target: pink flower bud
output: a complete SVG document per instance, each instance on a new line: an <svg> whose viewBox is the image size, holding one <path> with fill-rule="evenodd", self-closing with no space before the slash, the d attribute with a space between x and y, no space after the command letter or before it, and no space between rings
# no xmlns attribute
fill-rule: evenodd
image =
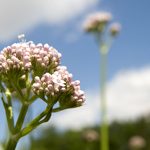
<svg viewBox="0 0 150 150"><path fill-rule="evenodd" d="M112 36L116 36L120 31L121 29L121 25L118 23L115 23L111 24L110 28L110 32Z"/></svg>

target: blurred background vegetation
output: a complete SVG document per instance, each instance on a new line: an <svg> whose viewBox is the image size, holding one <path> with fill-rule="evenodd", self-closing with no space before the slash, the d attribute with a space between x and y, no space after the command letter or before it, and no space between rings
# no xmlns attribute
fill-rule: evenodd
<svg viewBox="0 0 150 150"><path fill-rule="evenodd" d="M99 128L100 127L97 126L93 127L88 127L83 129L79 131L72 130L60 131L53 127L44 127L41 132L41 129L38 137L32 137L30 150L98 150L99 148ZM116 122L116 121L111 123L109 127L110 133L110 137L109 141L110 146L110 150L150 150L150 136L149 138L150 132L150 115L148 115L148 116L140 118L135 121L131 121Z"/></svg>

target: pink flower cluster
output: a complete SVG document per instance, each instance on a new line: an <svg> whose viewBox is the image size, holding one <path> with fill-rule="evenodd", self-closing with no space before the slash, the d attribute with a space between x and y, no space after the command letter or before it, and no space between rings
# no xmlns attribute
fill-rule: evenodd
<svg viewBox="0 0 150 150"><path fill-rule="evenodd" d="M64 104L62 105L66 105L72 103L73 103L73 106L78 106L82 105L85 99L84 93L81 89L80 91L80 83L78 80L74 81L72 79L72 74L70 74L65 66L59 66L56 71L52 74L48 73L45 73L41 78L37 76L35 78L35 82L32 87L34 92L38 95L43 94L48 96L46 97L54 97L54 95L57 100L56 95L59 96L60 100L63 103L64 98L68 101Z"/></svg>
<svg viewBox="0 0 150 150"><path fill-rule="evenodd" d="M95 13L94 13L88 16L85 21L83 25L85 31L88 32L102 32L103 29L106 23L108 23L111 19L112 17L110 13L106 12L97 12Z"/></svg>
<svg viewBox="0 0 150 150"><path fill-rule="evenodd" d="M12 90L10 91L15 91L15 87L14 87L13 83L17 83L18 84L18 88L22 89L26 88L26 80L27 74L30 78L30 82L28 83L31 83L32 91L42 99L45 100L45 98L51 99L57 98L57 99L62 105L71 104L71 108L73 106L81 106L85 99L84 92L80 90L80 82L78 81L73 81L72 78L72 74L70 74L65 66L58 66L60 65L60 61L61 55L57 50L47 44L43 45L39 43L37 45L32 42L27 42L23 41L25 42L16 43L3 49L0 53L0 74L1 82L2 82Z"/></svg>
<svg viewBox="0 0 150 150"><path fill-rule="evenodd" d="M120 31L121 30L121 26L120 23L112 23L110 27L110 32L112 36L116 36Z"/></svg>
<svg viewBox="0 0 150 150"><path fill-rule="evenodd" d="M0 73L3 74L7 74L10 72L12 73L13 70L22 72L20 73L23 74L24 74L25 71L30 71L36 69L37 66L40 70L40 66L41 67L48 70L50 69L55 70L55 69L60 63L61 54L55 49L47 44L44 45L40 44L35 45L33 42L25 42L23 43L16 43L3 49L0 53Z"/></svg>

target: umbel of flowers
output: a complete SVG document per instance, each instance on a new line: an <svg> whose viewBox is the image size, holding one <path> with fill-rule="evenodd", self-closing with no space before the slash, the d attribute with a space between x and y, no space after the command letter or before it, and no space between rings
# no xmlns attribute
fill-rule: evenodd
<svg viewBox="0 0 150 150"><path fill-rule="evenodd" d="M101 34L106 32L107 27L112 19L112 17L111 13L107 12L97 12L92 14L91 14L88 16L87 17L84 22L83 25L83 27L86 32L98 34L98 33ZM121 26L119 23L115 22L111 23L111 24L109 28L111 30L109 30L111 35L113 36L118 34L120 32Z"/></svg>
<svg viewBox="0 0 150 150"><path fill-rule="evenodd" d="M101 58L100 67L100 86L101 104L101 114L100 116L101 120L100 132L101 134L100 139L101 147L100 145L100 150L109 150L108 124L107 117L106 95L106 89L107 63L107 56L111 46L113 39L117 36L120 31L121 27L119 23L111 23L112 17L112 15L108 12L95 12L97 13L90 14L85 20L83 26L84 30L88 33L92 33L96 39L96 40L98 43Z"/></svg>
<svg viewBox="0 0 150 150"><path fill-rule="evenodd" d="M6 150L14 150L20 138L26 135L41 124L49 120L53 112L57 112L65 109L72 108L80 106L84 103L85 99L84 92L80 88L80 81L74 81L71 74L69 73L66 66L61 66L60 64L61 55L56 49L52 47L47 44L35 44L31 41L27 42L23 39L24 35L20 36L23 40L10 46L4 48L0 53L0 86L1 98L6 114L8 126L10 133L9 139L6 145ZM29 108L34 101L43 101L46 105L45 110L38 115L29 122L25 124L24 121ZM21 107L17 118L14 117L14 109L13 105L15 99L20 103Z"/></svg>

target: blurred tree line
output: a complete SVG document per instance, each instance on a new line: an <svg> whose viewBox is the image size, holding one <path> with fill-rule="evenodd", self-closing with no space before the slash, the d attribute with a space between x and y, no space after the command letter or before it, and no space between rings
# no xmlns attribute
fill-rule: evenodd
<svg viewBox="0 0 150 150"><path fill-rule="evenodd" d="M98 150L99 148L99 139L100 137L99 132L99 128L100 127L96 126L95 127L91 127L85 128L79 131L71 130L69 130L61 132L52 127L50 128L44 128L40 134L40 136L36 138L33 138L31 142L31 146L30 150ZM111 123L109 127L110 140L109 142L110 146L110 150L150 150L150 116L148 117L142 117L135 121L114 122Z"/></svg>

